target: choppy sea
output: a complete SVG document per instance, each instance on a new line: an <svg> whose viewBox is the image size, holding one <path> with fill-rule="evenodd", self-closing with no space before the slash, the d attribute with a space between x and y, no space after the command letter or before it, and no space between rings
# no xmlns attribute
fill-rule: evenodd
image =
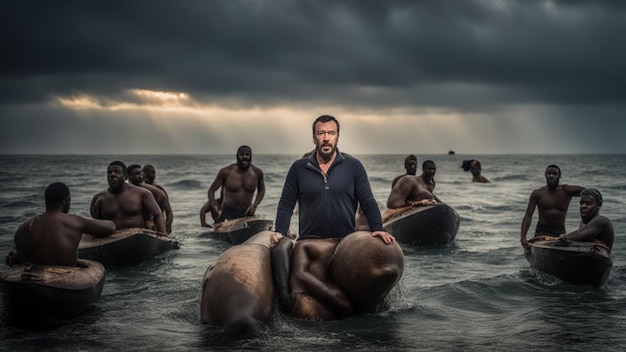
<svg viewBox="0 0 626 352"><path fill-rule="evenodd" d="M71 190L73 213L88 217L91 197L107 187L106 170L109 161L121 160L128 164L153 164L157 171L157 182L167 189L174 214L173 236L182 243L180 248L130 268L108 270L101 300L86 314L44 331L21 330L6 324L0 315L0 351L182 351L237 350L307 351L320 350L441 351L616 351L626 350L626 267L625 256L626 155L418 155L418 165L428 158L437 163L435 194L455 209L461 217L460 230L453 245L438 247L403 247L405 258L405 274L391 294L391 308L387 312L328 322L301 321L277 314L271 329L256 338L241 340L225 338L220 329L202 324L200 317L201 280L206 269L230 245L212 238L200 225L199 211L207 196L207 189L220 168L235 161L234 154L223 155L0 155L0 254L3 258L13 245L13 234L18 225L29 217L44 211L43 192L47 185L56 181L66 182ZM613 221L616 237L612 252L614 265L607 284L598 289L571 285L530 269L519 241L521 223L531 190L545 185L544 170L551 163L560 165L562 172L561 183L599 188L605 198L601 213ZM256 214L274 219L285 176L292 161L303 153L291 155L255 155L253 161L265 174L266 194ZM364 164L380 209L384 210L392 179L403 172L404 155L356 155ZM483 173L493 183L477 184L471 182L471 175L460 168L462 160L472 158L482 161ZM566 226L569 232L579 225L578 198L574 198L569 209ZM297 233L297 219L294 215L291 230ZM533 234L537 216L536 211L529 233Z"/></svg>

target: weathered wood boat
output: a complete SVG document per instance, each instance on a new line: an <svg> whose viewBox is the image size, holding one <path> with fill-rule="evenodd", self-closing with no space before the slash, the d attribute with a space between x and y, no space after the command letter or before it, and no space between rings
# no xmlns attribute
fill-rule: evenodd
<svg viewBox="0 0 626 352"><path fill-rule="evenodd" d="M443 202L431 205L423 206L419 206L397 215L388 220L383 224L384 230L393 235L399 243L417 246L444 245L452 243L456 237L459 227L460 219L458 213L452 208Z"/></svg>
<svg viewBox="0 0 626 352"><path fill-rule="evenodd" d="M40 327L50 325L62 320L74 317L85 311L90 305L98 300L101 296L105 280L105 269L103 265L94 261L79 259L76 267L64 266L54 266L23 264L13 266L0 274L3 297L3 302L6 319L9 324L25 327Z"/></svg>
<svg viewBox="0 0 626 352"><path fill-rule="evenodd" d="M271 243L271 233L266 231L259 233L240 245L233 246L223 252L204 274L201 297L201 317L203 322L215 326L226 327L243 335L248 335L252 336L265 329L270 325L274 311L275 292L272 275L272 269L270 249Z"/></svg>
<svg viewBox="0 0 626 352"><path fill-rule="evenodd" d="M570 283L578 285L588 285L596 288L602 286L608 279L612 266L612 260L609 248L600 242L582 242L559 240L550 236L539 236L529 240L529 249L526 251L525 256L531 267Z"/></svg>
<svg viewBox="0 0 626 352"><path fill-rule="evenodd" d="M97 261L103 264L106 268L130 266L133 266L173 249L178 249L180 245L178 241L172 239L156 231L140 228L132 228L116 231L113 235L106 237L95 237L84 233L79 245L79 258L87 259Z"/></svg>
<svg viewBox="0 0 626 352"><path fill-rule="evenodd" d="M273 221L259 217L249 216L251 217L244 217L215 224L215 229L212 234L222 240L235 245L241 244L259 232L272 230L273 225Z"/></svg>
<svg viewBox="0 0 626 352"><path fill-rule="evenodd" d="M254 336L271 325L276 305L272 263L271 242L272 231L262 231L239 245L227 248L205 272L203 279L200 307L202 321L213 326L225 327L229 331L249 336ZM351 234L342 239L335 249L332 263L328 269L329 277L344 290L354 306L355 314L377 313L387 309L384 301L387 295L402 276L404 268L404 256L397 242L386 245L368 231L360 231ZM312 320L322 320L315 310L318 304L312 304L313 309L304 311L308 316L298 318ZM303 292L291 294L298 296Z"/></svg>

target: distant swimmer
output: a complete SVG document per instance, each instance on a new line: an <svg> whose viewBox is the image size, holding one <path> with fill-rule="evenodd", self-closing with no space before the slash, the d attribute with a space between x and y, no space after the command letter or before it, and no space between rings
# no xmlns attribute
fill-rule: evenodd
<svg viewBox="0 0 626 352"><path fill-rule="evenodd" d="M17 258L19 263L31 263L37 265L47 265L76 266L78 257L78 248L83 232L98 237L106 237L117 231L114 222L109 220L97 220L86 218L76 215L68 214L71 201L69 188L61 182L56 182L49 185L45 191L45 212L31 218L19 226L15 234L14 239Z"/></svg>
<svg viewBox="0 0 626 352"><path fill-rule="evenodd" d="M159 205L151 192L144 188L125 182L127 178L127 172L126 165L120 161L112 161L107 168L107 180L109 187L95 195L92 199L90 207L90 214L95 219L112 220L115 224L118 230L129 228L146 228L146 224L154 222L157 231L163 234L167 233L164 217Z"/></svg>
<svg viewBox="0 0 626 352"><path fill-rule="evenodd" d="M481 175L482 169L481 164L478 160L472 159L470 160L464 160L461 167L466 171L470 171L473 176L472 182L479 183L490 183L490 181L485 177Z"/></svg>
<svg viewBox="0 0 626 352"><path fill-rule="evenodd" d="M599 212L602 205L602 195L597 189L589 188L582 191L580 195L580 206L581 224L579 229L567 234L563 234L558 238L563 240L586 242L594 242L599 241L605 245L611 250L614 240L614 229L610 220L604 216L600 216Z"/></svg>
<svg viewBox="0 0 626 352"><path fill-rule="evenodd" d="M406 171L406 173L398 176L393 179L391 187L393 188L398 181L403 177L407 175L416 175L417 167L417 159L415 155L410 155L405 158L404 163L404 167Z"/></svg>
<svg viewBox="0 0 626 352"><path fill-rule="evenodd" d="M150 191L159 205L165 216L165 223L168 235L172 232L173 214L167 195L162 189L150 184L145 183L141 166L137 164L133 164L127 167L128 179L131 184L144 188Z"/></svg>
<svg viewBox="0 0 626 352"><path fill-rule="evenodd" d="M221 169L208 190L209 204L203 207L200 214L201 222L201 226L210 227L206 222L205 216L207 210L213 212L219 212L217 223L253 215L265 194L264 176L261 169L252 164L252 152L250 146L240 146L237 151L236 158L237 162ZM222 197L221 210L215 198L215 192L221 187L222 189Z"/></svg>
<svg viewBox="0 0 626 352"><path fill-rule="evenodd" d="M573 185L559 184L561 175L561 169L556 165L552 164L547 167L545 171L546 186L540 188L535 190L531 193L521 227L521 242L523 247L527 249L528 245L526 236L531 224L533 215L535 208L538 208L538 220L535 231L535 236L546 235L557 236L566 233L565 224L567 211L572 197L581 195L584 187Z"/></svg>

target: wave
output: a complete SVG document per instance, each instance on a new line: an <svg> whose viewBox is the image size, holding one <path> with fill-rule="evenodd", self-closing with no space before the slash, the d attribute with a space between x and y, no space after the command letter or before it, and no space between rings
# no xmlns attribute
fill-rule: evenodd
<svg viewBox="0 0 626 352"><path fill-rule="evenodd" d="M182 179L184 180L181 180L169 183L166 185L166 189L169 188L180 190L194 190L200 188L204 188L203 183L199 181L186 179Z"/></svg>

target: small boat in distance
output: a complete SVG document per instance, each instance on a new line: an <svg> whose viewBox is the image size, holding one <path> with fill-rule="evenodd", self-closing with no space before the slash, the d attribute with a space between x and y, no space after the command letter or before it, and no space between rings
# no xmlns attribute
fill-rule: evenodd
<svg viewBox="0 0 626 352"><path fill-rule="evenodd" d="M455 151L450 149L448 152L448 155L454 155L455 153Z"/></svg>

